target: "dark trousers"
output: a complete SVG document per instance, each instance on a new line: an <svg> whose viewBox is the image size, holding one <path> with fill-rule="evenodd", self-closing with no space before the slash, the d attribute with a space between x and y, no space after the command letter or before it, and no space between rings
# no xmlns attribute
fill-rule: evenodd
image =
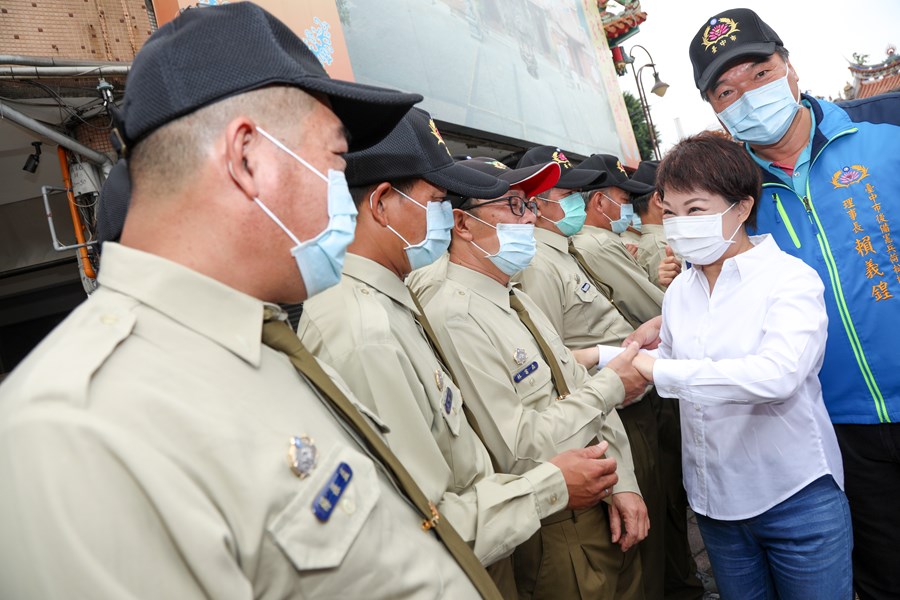
<svg viewBox="0 0 900 600"><path fill-rule="evenodd" d="M854 541L853 556L854 586L860 600L900 599L900 423L866 425L834 424L843 458L845 477L845 489L850 505Z"/></svg>

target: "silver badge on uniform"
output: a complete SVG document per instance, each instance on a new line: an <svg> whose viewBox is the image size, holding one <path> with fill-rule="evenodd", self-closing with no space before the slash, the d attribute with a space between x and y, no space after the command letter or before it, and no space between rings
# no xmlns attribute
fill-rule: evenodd
<svg viewBox="0 0 900 600"><path fill-rule="evenodd" d="M517 365L522 365L526 362L527 356L526 351L522 348L516 348L514 355L514 360Z"/></svg>
<svg viewBox="0 0 900 600"><path fill-rule="evenodd" d="M438 391L443 390L444 386L444 372L440 369L436 369L434 375L435 381Z"/></svg>
<svg viewBox="0 0 900 600"><path fill-rule="evenodd" d="M315 467L317 462L317 449L313 440L305 435L292 437L289 444L288 461L291 471L298 477L302 479L308 476Z"/></svg>

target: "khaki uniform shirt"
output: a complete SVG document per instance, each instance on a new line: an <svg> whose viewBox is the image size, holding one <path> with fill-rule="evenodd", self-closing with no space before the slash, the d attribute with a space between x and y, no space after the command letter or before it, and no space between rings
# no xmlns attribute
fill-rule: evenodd
<svg viewBox="0 0 900 600"><path fill-rule="evenodd" d="M106 243L98 290L69 316L0 386L0 587L7 598L214 598L218 599L478 597L469 580L434 534L422 531L422 520L343 421L338 420L284 355L261 344L264 303L180 265L133 249ZM291 472L287 458L291 436L306 436L318 459L302 479ZM340 470L353 472L339 500L323 522L315 516L312 507Z"/></svg>
<svg viewBox="0 0 900 600"><path fill-rule="evenodd" d="M626 244L638 244L641 234L636 232L629 229L626 229L623 233L617 236L620 242L623 246Z"/></svg>
<svg viewBox="0 0 900 600"><path fill-rule="evenodd" d="M604 282L613 288L613 299L626 318L635 326L661 314L663 294L650 280L621 242L621 238L610 230L586 225L573 239L574 244L590 267Z"/></svg>
<svg viewBox="0 0 900 600"><path fill-rule="evenodd" d="M658 267L665 257L665 249L668 243L667 239L664 233L663 225L657 224L642 224L642 233L638 248L636 259L638 264L646 271L651 282L662 289L659 285Z"/></svg>
<svg viewBox="0 0 900 600"><path fill-rule="evenodd" d="M617 458L619 480L614 492L632 491L640 494L634 475L630 449L624 428L614 408L624 398L624 389L618 376L611 369L603 369L591 378L563 344L552 325L528 295L517 291L517 295L554 351L572 394L562 400L551 380L550 370L535 339L509 304L509 288L473 270L449 263L446 280L426 307L426 311L472 411L482 430L487 444L505 472L521 473L565 450L585 447L596 437L609 442L608 456Z"/></svg>
<svg viewBox="0 0 900 600"><path fill-rule="evenodd" d="M423 267L412 272L408 275L405 281L407 287L415 293L423 307L430 301L434 294L446 278L447 269L449 262L449 253L445 253L430 265Z"/></svg>
<svg viewBox="0 0 900 600"><path fill-rule="evenodd" d="M602 344L618 346L634 330L599 290L590 281L573 256L568 253L568 240L565 236L536 227L537 251L531 265L513 278L544 312L567 347L577 349Z"/></svg>
<svg viewBox="0 0 900 600"><path fill-rule="evenodd" d="M407 288L397 275L374 261L355 255L346 255L342 283L305 302L298 333L308 349L337 370L357 396L391 428L385 438L423 490L466 541L473 542L475 553L487 565L509 554L539 528L541 519L564 508L569 500L562 472L552 463L536 464L521 476L494 474L487 451L470 426L462 410L463 397L447 372L442 368L414 315L418 313Z"/></svg>

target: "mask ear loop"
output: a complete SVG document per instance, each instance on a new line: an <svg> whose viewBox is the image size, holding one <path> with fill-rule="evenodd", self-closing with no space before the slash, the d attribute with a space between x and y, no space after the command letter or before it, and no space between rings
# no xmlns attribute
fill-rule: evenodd
<svg viewBox="0 0 900 600"><path fill-rule="evenodd" d="M289 236L296 245L301 245L302 242L294 235L272 211L257 197L254 197L253 200L285 234ZM232 164L229 160L227 168L232 178L236 181L236 177L234 173Z"/></svg>
<svg viewBox="0 0 900 600"><path fill-rule="evenodd" d="M384 226L396 235L400 239L406 244L405 250L414 246L413 244L412 244L391 226L389 225ZM374 213L373 199L374 193L374 189L369 197L370 203L370 209ZM406 196L398 190L396 190L399 194ZM418 203L414 201L414 203L418 205ZM427 238L427 231L426 233L426 240ZM392 189L395 189L392 185Z"/></svg>

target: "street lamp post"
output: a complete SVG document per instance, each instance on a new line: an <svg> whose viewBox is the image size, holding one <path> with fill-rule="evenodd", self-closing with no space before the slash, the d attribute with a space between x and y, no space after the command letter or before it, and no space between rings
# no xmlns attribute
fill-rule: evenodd
<svg viewBox="0 0 900 600"><path fill-rule="evenodd" d="M648 100L642 84L641 73L645 68L649 67L653 69L654 83L651 92L660 97L664 96L669 86L661 80L657 71L653 59L648 50L640 45L634 45L629 52L631 68L633 73L638 91L639 98L648 128L656 159L660 161L661 157L658 142L650 111ZM634 64L633 50L638 47L646 53L650 61L649 63L635 69Z"/></svg>

